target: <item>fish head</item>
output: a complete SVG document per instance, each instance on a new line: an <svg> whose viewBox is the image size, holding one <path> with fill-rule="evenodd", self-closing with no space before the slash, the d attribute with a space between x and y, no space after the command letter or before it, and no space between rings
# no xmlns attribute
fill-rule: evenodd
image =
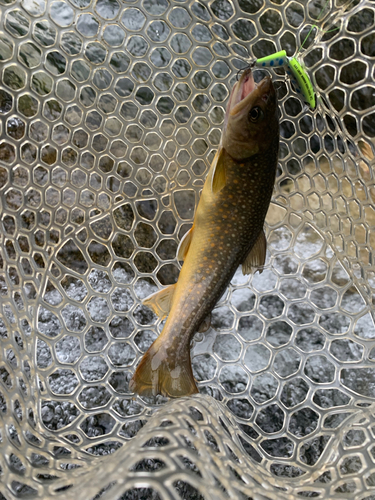
<svg viewBox="0 0 375 500"><path fill-rule="evenodd" d="M257 84L254 80L252 72L250 68L243 72L240 79L233 88L228 102L221 141L221 145L234 160L242 160L269 149L279 134L279 125L277 101L277 96L271 78L267 76Z"/></svg>

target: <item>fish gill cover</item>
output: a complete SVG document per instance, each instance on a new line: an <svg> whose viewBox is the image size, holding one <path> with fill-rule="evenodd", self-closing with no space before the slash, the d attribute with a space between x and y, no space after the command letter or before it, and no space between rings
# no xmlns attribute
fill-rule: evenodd
<svg viewBox="0 0 375 500"><path fill-rule="evenodd" d="M0 0L0 350L0 498L151 499L298 499L302 497L372 500L375 494L374 408L375 384L375 330L373 322L375 190L373 172L375 126L374 45L374 1L215 0L211 2L151 0L121 2L114 0ZM279 97L281 129L280 156L274 195L266 221L268 251L264 273L244 277L239 269L213 314L211 329L194 337L191 362L201 395L169 402L164 398L134 397L128 385L137 363L161 330L163 324L141 301L151 293L177 280L179 269L175 256L178 243L189 228L208 168L218 147L228 95L238 72L252 61L285 49L291 58L316 23L298 56L318 93L315 111L304 106L281 69L271 72Z"/></svg>

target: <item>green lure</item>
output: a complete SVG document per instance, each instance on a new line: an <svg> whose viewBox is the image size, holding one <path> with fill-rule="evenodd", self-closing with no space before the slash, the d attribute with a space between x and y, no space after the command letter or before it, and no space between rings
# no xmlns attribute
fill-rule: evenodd
<svg viewBox="0 0 375 500"><path fill-rule="evenodd" d="M266 67L285 67L287 73L291 78L297 93L301 95L306 103L313 109L315 108L316 104L314 89L308 76L301 64L297 60L295 57L288 57L285 50L273 54L256 60L254 64L255 66Z"/></svg>

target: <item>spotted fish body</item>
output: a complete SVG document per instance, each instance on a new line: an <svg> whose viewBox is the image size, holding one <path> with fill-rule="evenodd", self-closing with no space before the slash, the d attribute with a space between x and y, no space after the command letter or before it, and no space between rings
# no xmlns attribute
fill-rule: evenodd
<svg viewBox="0 0 375 500"><path fill-rule="evenodd" d="M209 326L207 319L230 282L238 266L242 264L244 273L249 273L264 263L266 248L263 226L273 190L278 155L279 135L276 96L271 80L267 78L255 86L250 69L247 70L233 89L228 106L220 148L214 160L205 183L192 227L180 243L178 258L184 261L177 283L158 292L144 301L161 317L168 315L163 331L143 357L130 383L130 389L144 395L162 394L173 397L189 395L198 392L192 372L190 356L190 342L196 332Z"/></svg>

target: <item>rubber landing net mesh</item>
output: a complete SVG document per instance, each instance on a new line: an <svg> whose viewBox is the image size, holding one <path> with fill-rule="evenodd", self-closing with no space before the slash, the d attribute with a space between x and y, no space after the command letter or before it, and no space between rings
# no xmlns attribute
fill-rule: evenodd
<svg viewBox="0 0 375 500"><path fill-rule="evenodd" d="M373 500L375 496L374 398L375 394L375 330L373 321L375 221L373 168L375 126L374 45L374 1L312 1L216 0L212 2L152 0L130 2L111 0L0 0L0 338L1 350L0 373L0 498L149 499L297 499L303 497ZM140 300L177 279L179 268L175 258L178 241L189 228L208 167L218 146L227 98L237 73L251 59L284 49L293 56L313 25L317 23L300 52L319 96L317 110L311 111L302 104L281 69L272 75L278 90L281 118L281 154L274 194L267 221L268 254L264 273L245 278L239 270L214 312L211 329L193 340L192 360L201 395L187 399L141 398L129 393L128 382L138 361L162 328L162 324Z"/></svg>

